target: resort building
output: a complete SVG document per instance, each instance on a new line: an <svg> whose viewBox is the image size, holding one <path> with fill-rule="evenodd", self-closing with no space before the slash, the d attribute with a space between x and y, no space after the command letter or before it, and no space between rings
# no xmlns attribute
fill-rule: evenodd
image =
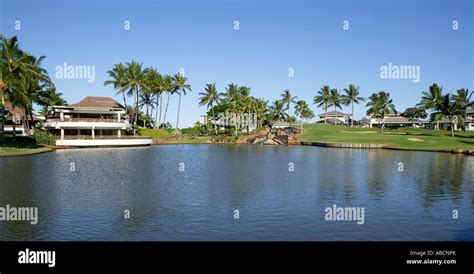
<svg viewBox="0 0 474 274"><path fill-rule="evenodd" d="M384 127L389 127L410 126L417 127L417 128L425 126L426 122L421 120L415 119L412 120L405 117L403 117L398 113L391 112L383 119L383 123L382 123L382 119L378 118L370 118L369 123L369 127L381 127L384 123Z"/></svg>
<svg viewBox="0 0 474 274"><path fill-rule="evenodd" d="M352 115L351 114L347 114L337 111L332 111L318 115L320 119L317 123L326 123L336 125L349 125L352 119Z"/></svg>
<svg viewBox="0 0 474 274"><path fill-rule="evenodd" d="M52 113L48 116L44 127L53 134L59 137L55 144L59 146L104 146L127 145L147 145L151 144L151 140L136 138L129 136L124 136L132 127L126 115L126 108L110 97L95 97L89 96L75 104L64 106L53 106Z"/></svg>
<svg viewBox="0 0 474 274"><path fill-rule="evenodd" d="M48 117L44 127L55 135L59 135L61 139L70 138L73 136L89 137L92 139L102 136L120 136L132 128L126 117L126 110L123 106L111 98L107 97L94 97L88 96L79 102L68 106L53 106L52 114Z"/></svg>

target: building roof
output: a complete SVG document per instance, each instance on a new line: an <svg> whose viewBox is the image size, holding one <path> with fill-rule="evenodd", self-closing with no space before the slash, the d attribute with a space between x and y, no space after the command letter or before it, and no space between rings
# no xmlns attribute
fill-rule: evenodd
<svg viewBox="0 0 474 274"><path fill-rule="evenodd" d="M76 107L97 108L119 108L124 109L126 108L112 98L108 97L103 97L87 96L79 102L75 104L70 105L70 107Z"/></svg>
<svg viewBox="0 0 474 274"><path fill-rule="evenodd" d="M474 109L472 108L468 108L467 110L467 114L474 114Z"/></svg>
<svg viewBox="0 0 474 274"><path fill-rule="evenodd" d="M331 111L327 112L327 114L323 113L318 115L320 117L326 117L324 116L331 117L338 117L351 116L351 114L347 114L337 111Z"/></svg>
<svg viewBox="0 0 474 274"><path fill-rule="evenodd" d="M316 122L317 123L324 123L326 122L327 124L338 125L344 124L344 122L342 122L342 121L338 119L334 119L334 117L330 117L325 120L321 120Z"/></svg>

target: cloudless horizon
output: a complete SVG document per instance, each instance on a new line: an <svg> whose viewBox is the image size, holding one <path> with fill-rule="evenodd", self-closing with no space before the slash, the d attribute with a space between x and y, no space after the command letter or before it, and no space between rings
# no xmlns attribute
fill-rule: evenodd
<svg viewBox="0 0 474 274"><path fill-rule="evenodd" d="M182 98L180 127L191 127L207 109L198 106L198 93L204 91L205 83L216 83L219 92L223 92L229 83L250 86L252 96L274 102L285 89L309 103L316 115L325 111L312 104L314 95L324 85L341 90L352 84L359 86L361 95L365 97L382 90L390 93L397 109L401 111L418 103L421 95L433 82L442 85L443 91L452 93L461 88L474 89L474 1L468 0L401 0L321 1L289 0L261 1L239 0L219 1L215 0L143 1L80 0L66 1L0 0L0 33L8 37L17 36L22 49L36 56L45 55L43 67L47 70L57 89L69 103L77 102L86 96L110 96L122 103L122 97L110 86L104 86L104 81L108 80L107 73L117 63L135 61L142 63L144 67L155 66L162 74L176 74L182 67L193 91ZM95 82L91 83L84 79L55 79L55 67L65 64L95 66ZM380 67L388 64L420 66L420 81L416 83L410 79L380 79ZM167 120L175 126L178 97L172 96ZM355 119L365 117L365 103L356 106ZM123 28L126 20L130 21L130 31ZM458 21L458 29L453 31L453 21ZM349 105L341 111L348 113L352 110ZM349 24L349 29L343 29L345 19ZM289 68L294 69L294 77L289 76ZM21 29L15 29L17 21L21 22ZM234 29L235 21L239 22L239 30Z"/></svg>

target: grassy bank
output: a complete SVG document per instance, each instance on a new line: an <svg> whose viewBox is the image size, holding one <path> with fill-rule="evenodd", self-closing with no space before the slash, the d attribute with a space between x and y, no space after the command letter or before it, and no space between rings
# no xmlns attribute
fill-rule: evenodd
<svg viewBox="0 0 474 274"><path fill-rule="evenodd" d="M21 156L23 156L43 153L45 152L49 152L53 150L53 146L41 145L28 143L8 142L4 144L0 144L0 157Z"/></svg>
<svg viewBox="0 0 474 274"><path fill-rule="evenodd" d="M308 124L304 126L304 130L301 136L301 141L310 142L337 143L379 144L384 144L387 148L401 149L424 150L449 151L455 149L474 150L474 132L456 132L454 138L451 137L451 132L439 130L421 129L407 127L403 127L396 129L384 129L384 135L381 134L381 129L375 128L349 128L341 126L337 126L321 124Z"/></svg>
<svg viewBox="0 0 474 274"><path fill-rule="evenodd" d="M167 131L162 129L143 129L143 128L139 130L138 134L141 136L146 136L154 138L169 138L174 136L173 133Z"/></svg>

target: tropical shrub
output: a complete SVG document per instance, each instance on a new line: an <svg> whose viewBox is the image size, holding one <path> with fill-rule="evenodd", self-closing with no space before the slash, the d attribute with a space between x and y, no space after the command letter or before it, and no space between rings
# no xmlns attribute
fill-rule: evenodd
<svg viewBox="0 0 474 274"><path fill-rule="evenodd" d="M50 145L55 145L55 140L54 136L47 132L43 131L37 131L32 135L32 139L34 139L37 144Z"/></svg>

